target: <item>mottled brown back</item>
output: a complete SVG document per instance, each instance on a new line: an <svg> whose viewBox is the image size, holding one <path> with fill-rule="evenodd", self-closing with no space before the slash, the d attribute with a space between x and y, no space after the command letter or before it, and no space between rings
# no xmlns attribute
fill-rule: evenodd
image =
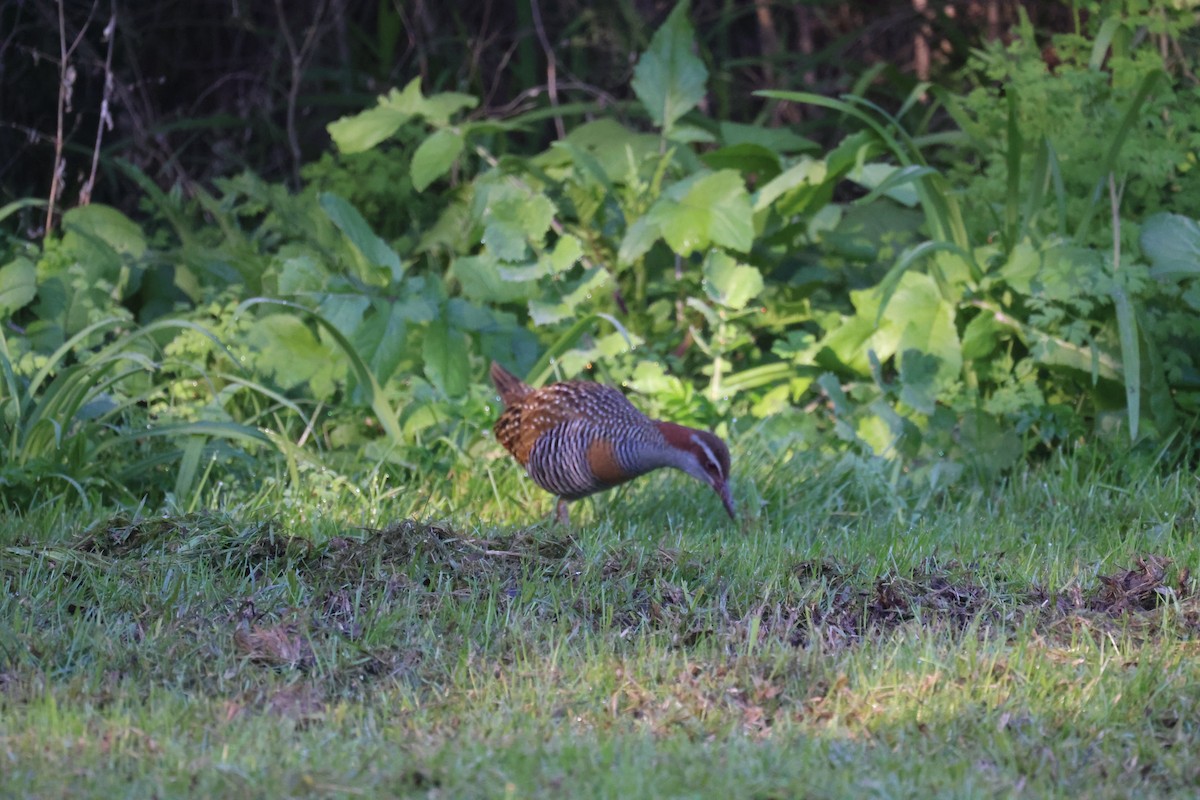
<svg viewBox="0 0 1200 800"><path fill-rule="evenodd" d="M497 439L524 467L538 485L560 496L573 499L622 483L657 465L647 461L646 452L660 452L666 443L656 424L637 410L619 390L599 383L567 380L534 390L494 364L491 376L507 406L493 427Z"/></svg>

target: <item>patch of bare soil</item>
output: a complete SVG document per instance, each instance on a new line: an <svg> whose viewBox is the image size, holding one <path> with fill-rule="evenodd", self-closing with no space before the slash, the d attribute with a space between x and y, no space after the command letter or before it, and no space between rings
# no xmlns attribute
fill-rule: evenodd
<svg viewBox="0 0 1200 800"><path fill-rule="evenodd" d="M1115 632L1145 640L1165 635L1191 639L1200 637L1200 596L1196 595L1189 570L1183 567L1172 574L1172 560L1160 555L1148 554L1135 557L1133 566L1097 577L1097 584L1088 590L1075 585L1054 594L1041 588L1034 591L1045 629L1050 633L1068 633L1081 629Z"/></svg>
<svg viewBox="0 0 1200 800"><path fill-rule="evenodd" d="M186 535L186 518L149 518L133 519L126 515L118 515L87 530L75 543L75 549L110 556L122 556L153 543L180 538Z"/></svg>
<svg viewBox="0 0 1200 800"><path fill-rule="evenodd" d="M1111 575L1099 575L1100 584L1087 603L1089 609L1115 615L1128 612L1154 609L1163 603L1185 598L1189 592L1189 575L1186 569L1181 570L1173 586L1168 584L1168 572L1172 562L1165 557L1156 555L1137 556L1135 568L1119 570Z"/></svg>
<svg viewBox="0 0 1200 800"><path fill-rule="evenodd" d="M298 623L290 622L272 625L257 625L246 621L237 627L233 635L233 643L237 652L255 662L274 667L307 667L313 662L313 652L307 636Z"/></svg>
<svg viewBox="0 0 1200 800"><path fill-rule="evenodd" d="M278 717L293 720L303 727L324 719L326 708L326 694L322 685L306 680L302 680L282 687L268 690L262 689L248 691L224 702L224 717L227 722L250 711L256 711Z"/></svg>
<svg viewBox="0 0 1200 800"><path fill-rule="evenodd" d="M890 573L872 581L859 574L859 570L843 566L830 560L800 562L791 569L798 589L779 602L755 610L750 620L756 619L760 637L779 637L795 646L817 645L827 649L838 649L880 636L903 626L918 624L940 630L949 629L960 631L973 624L987 629L1003 619L1003 603L1011 601L1011 597L999 597L977 579L978 565L963 565L955 561L941 563L929 558L909 574Z"/></svg>

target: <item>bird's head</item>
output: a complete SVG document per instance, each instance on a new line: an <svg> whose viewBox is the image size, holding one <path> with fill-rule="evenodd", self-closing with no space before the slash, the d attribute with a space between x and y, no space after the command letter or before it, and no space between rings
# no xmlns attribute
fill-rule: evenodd
<svg viewBox="0 0 1200 800"><path fill-rule="evenodd" d="M659 422L660 429L671 446L682 453L678 466L692 476L708 484L719 496L731 519L736 519L736 509L731 494L729 481L730 473L730 455L726 444L712 433L666 422Z"/></svg>

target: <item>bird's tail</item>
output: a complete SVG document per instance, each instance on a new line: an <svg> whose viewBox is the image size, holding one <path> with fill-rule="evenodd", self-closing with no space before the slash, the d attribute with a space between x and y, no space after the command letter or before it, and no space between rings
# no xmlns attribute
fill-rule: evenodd
<svg viewBox="0 0 1200 800"><path fill-rule="evenodd" d="M511 405L521 400L532 391L531 387L496 362L492 362L490 370L490 374L492 381L506 406Z"/></svg>

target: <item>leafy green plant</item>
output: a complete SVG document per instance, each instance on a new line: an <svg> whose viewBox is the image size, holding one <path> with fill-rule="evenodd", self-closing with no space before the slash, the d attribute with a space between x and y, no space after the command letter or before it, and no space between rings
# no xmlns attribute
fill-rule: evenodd
<svg viewBox="0 0 1200 800"><path fill-rule="evenodd" d="M123 319L100 320L80 330L47 358L24 357L16 365L7 339L0 334L0 479L7 501L29 503L34 497L52 498L66 483L85 506L98 496L114 496L136 501L147 494L169 491L185 505L204 482L199 472L207 461L233 453L222 445L224 441L257 447L271 444L270 438L257 429L228 421L202 420L183 422L150 419L141 408L161 390L148 377L162 367L145 353L144 343L167 328L197 328L188 322L165 320L121 335L95 350L85 347L88 339L118 330ZM158 479L166 465L175 465L173 483L165 488ZM26 375L21 363L39 365Z"/></svg>
<svg viewBox="0 0 1200 800"><path fill-rule="evenodd" d="M248 173L216 182L213 192L163 192L136 169L125 170L145 191L145 226L101 206L72 211L42 249L17 246L0 271L0 308L11 330L9 394L24 392L10 419L27 418L60 375L65 399L86 382L83 368L113 370L118 409L98 427L80 423L74 401L53 408L85 449L130 425L227 424L266 431L296 483L311 469L400 479L479 462L495 410L482 366L497 358L536 382L585 374L630 388L649 412L734 434L753 428L795 446L846 451L860 464L879 458L892 479L939 487L966 475L986 483L1031 450L1113 433L1161 442L1195 406L1194 276L1177 266L1189 242L1184 223L1148 214L1164 203L1163 180L1190 199L1186 153L1195 125L1155 53L1126 32L1134 17L1063 41L1054 71L1027 40L983 49L967 74L976 87L963 95L922 84L892 113L864 97L771 92L767 100L818 105L849 130L826 151L795 132L708 118L702 110L710 72L696 52L687 4L680 4L653 36L637 65L623 122L577 104L500 119L474 118L475 96L454 92L424 94L415 80L329 127L341 153L307 169L310 185L298 194ZM157 477L174 457L174 489L191 492L206 481L199 439L183 434L161 450ZM537 152L523 152L526 128L553 114L565 123L586 110L594 115ZM1091 105L1071 108L1087 139L1057 134L1044 109L1082 92ZM46 440L9 430L10 449L34 452ZM946 107L961 130L929 131ZM1153 158L1140 153L1161 137L1172 143Z"/></svg>
<svg viewBox="0 0 1200 800"><path fill-rule="evenodd" d="M691 51L693 33L682 3L653 37L632 83L653 134L603 119L579 125L544 153L491 158L478 127L420 109L469 106L460 95L421 97L410 84L406 108L432 130L411 156L413 174L443 177L467 151L468 136L487 169L461 184L413 253L431 271L444 264L447 292L477 307L502 310L534 330L547 359L522 345L508 357L538 380L598 367L602 376L645 393L644 405L712 425L727 416L766 418L822 397L833 413L830 429L851 447L893 459L942 482L968 471L986 481L1030 450L1124 427L1126 436L1165 438L1176 424L1177 389L1149 354L1170 344L1163 338L1162 285L1137 258L1120 210L1130 204L1153 207L1152 195L1185 160L1179 148L1146 155L1160 137L1188 142L1190 121L1164 127L1162 111L1176 102L1156 53L1122 34L1121 21L1107 26L1090 41L1079 35L1062 38L1055 72L1046 68L1027 22L1011 46L990 45L970 68L987 82L963 96L919 85L894 116L862 97L827 98L803 92L765 92L767 98L820 105L861 126L822 156L791 133L708 121L695 110L704 95L707 68ZM953 113L962 133L909 132L922 98L931 92ZM335 137L386 117L399 101L395 95L373 110L334 127ZM1072 108L1088 139L1063 137L1059 105ZM703 391L669 376L704 374ZM942 166L949 154L968 166ZM849 185L859 196L837 200Z"/></svg>

